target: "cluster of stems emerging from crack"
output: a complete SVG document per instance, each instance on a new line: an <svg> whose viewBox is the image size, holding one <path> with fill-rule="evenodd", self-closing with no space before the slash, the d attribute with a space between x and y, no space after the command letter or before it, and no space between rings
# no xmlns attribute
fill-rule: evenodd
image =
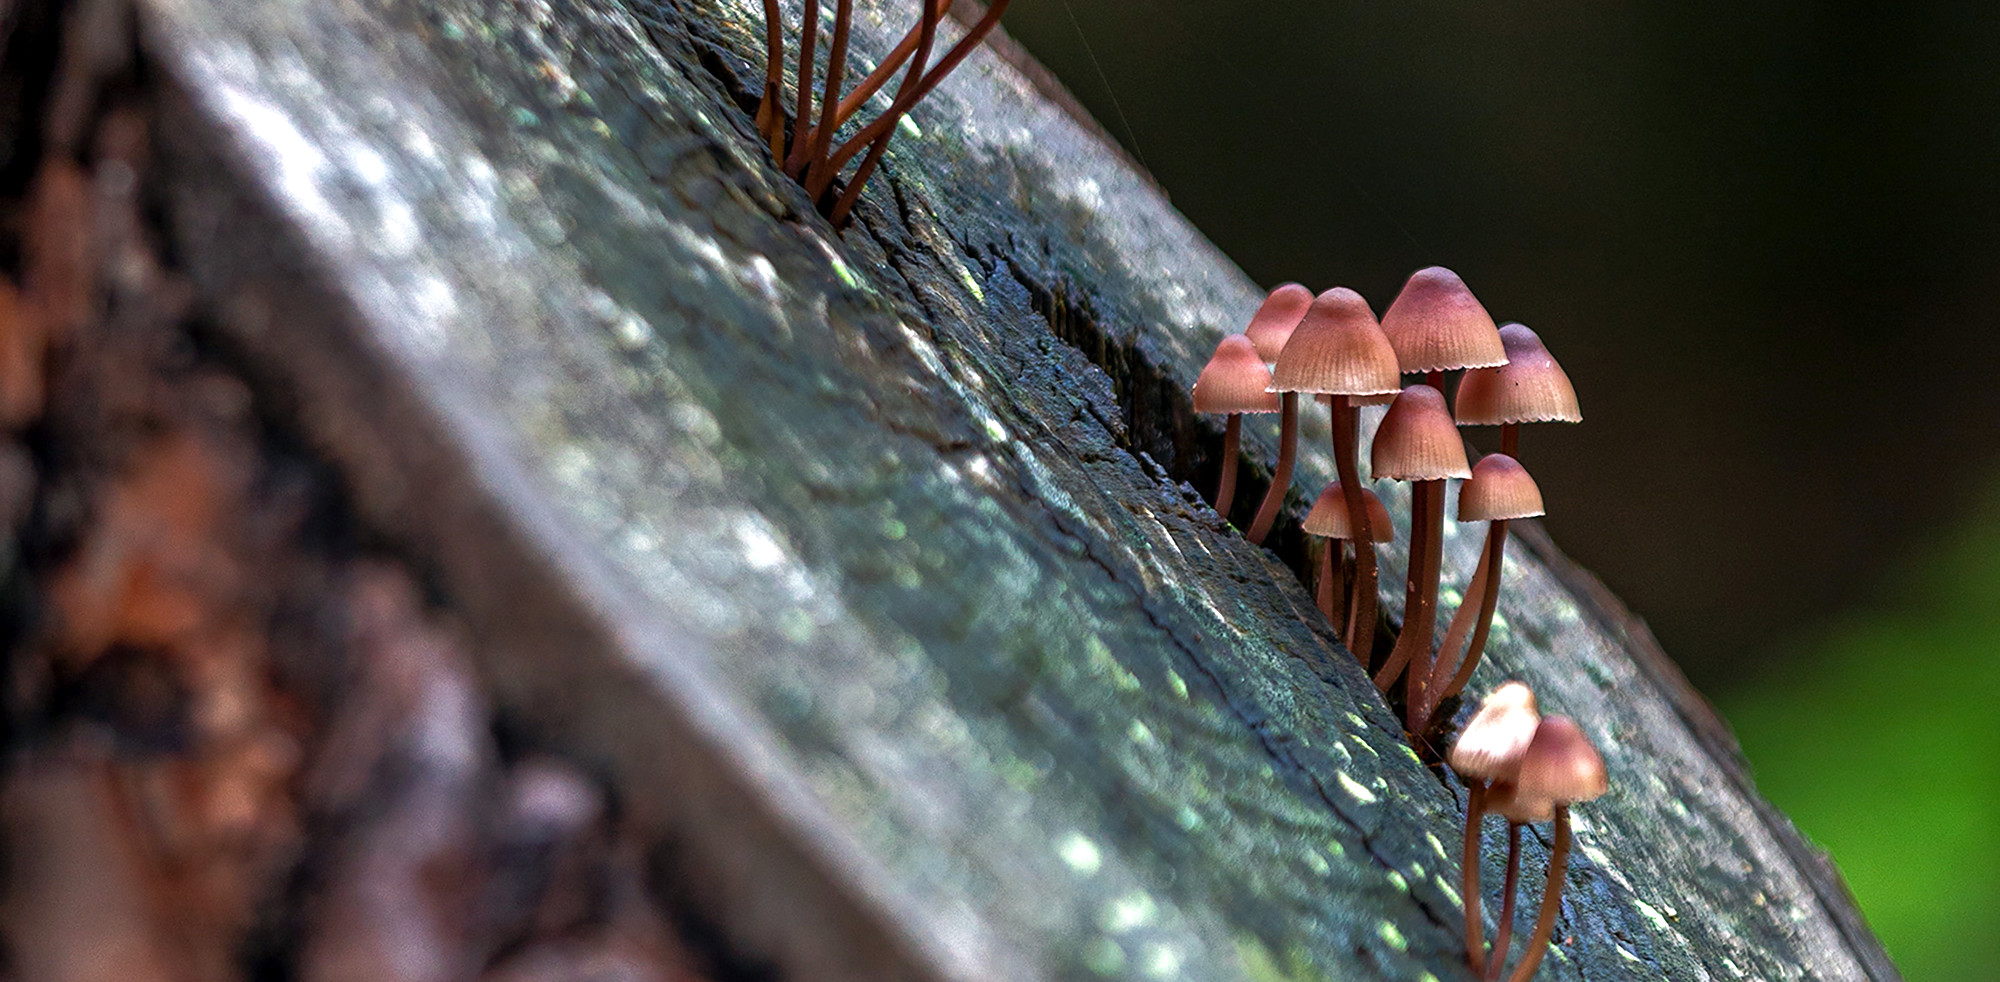
<svg viewBox="0 0 2000 982"><path fill-rule="evenodd" d="M955 0L921 0L918 21L877 68L843 94L854 0L836 0L826 75L815 112L816 51L819 31L819 0L805 0L800 31L792 121L788 133L783 106L784 37L778 0L764 0L766 24L766 79L755 122L775 164L806 188L817 208L837 226L844 227L865 184L876 169L900 120L975 49L998 23L1010 0L996 0L945 55L932 64L931 57L940 25ZM834 137L900 70L904 75L889 108L836 146ZM835 194L842 170L859 155L862 161Z"/></svg>

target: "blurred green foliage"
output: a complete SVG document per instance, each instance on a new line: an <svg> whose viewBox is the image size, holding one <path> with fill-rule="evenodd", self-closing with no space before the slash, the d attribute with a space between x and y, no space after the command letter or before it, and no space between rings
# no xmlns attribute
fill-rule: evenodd
<svg viewBox="0 0 2000 982"><path fill-rule="evenodd" d="M1877 932L1911 982L1995 979L1989 944L2000 932L2000 693L2000 494L1956 538L1930 550L1926 561L1897 577L1902 588L1870 611L1841 615L1781 657L1782 674L1764 674L1717 697L1755 768L1760 788L1832 855Z"/></svg>

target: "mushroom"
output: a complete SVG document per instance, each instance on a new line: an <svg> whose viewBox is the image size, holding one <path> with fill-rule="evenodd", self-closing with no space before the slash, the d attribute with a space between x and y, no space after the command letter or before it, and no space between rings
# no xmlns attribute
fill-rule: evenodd
<svg viewBox="0 0 2000 982"><path fill-rule="evenodd" d="M1518 826L1554 819L1554 830L1546 882L1534 931L1521 961L1509 978L1510 982L1529 982L1545 955L1553 930L1565 879L1570 841L1568 806L1600 797L1609 788L1603 759L1578 726L1567 717L1554 715L1543 718L1522 758L1514 781L1490 800L1490 806L1510 821L1510 866L1518 866ZM1496 979L1507 955L1511 924L1512 892L1510 888L1487 977Z"/></svg>
<svg viewBox="0 0 2000 982"><path fill-rule="evenodd" d="M1493 425L1502 426L1502 455L1517 459L1519 426L1527 422L1580 422L1582 418L1576 396L1569 379L1532 330L1515 322L1498 328L1509 362L1501 367L1469 371L1461 381L1456 398L1456 416L1460 426ZM1505 521L1494 521L1488 528L1486 542L1460 608L1455 613L1440 651L1442 659L1455 649L1470 628L1472 637L1450 683L1432 698L1433 707L1464 687L1481 657L1491 623L1504 564ZM1532 478L1522 469L1510 481L1527 489L1534 489ZM1542 514L1538 488L1534 490L1534 515ZM1465 515L1461 497L1461 521L1474 520Z"/></svg>
<svg viewBox="0 0 2000 982"><path fill-rule="evenodd" d="M1306 533L1327 540L1322 555L1317 598L1322 611L1337 627L1344 622L1335 610L1345 611L1347 604L1345 591L1334 590L1336 562L1340 542L1353 540L1356 536L1349 519L1348 504L1342 484L1337 481L1328 484L1316 500L1301 525ZM1372 542L1387 542L1393 537L1392 519L1379 498L1364 488L1361 492ZM1355 650L1356 657L1366 666L1367 657Z"/></svg>
<svg viewBox="0 0 2000 982"><path fill-rule="evenodd" d="M1267 363L1275 363L1286 344L1316 298L1309 289L1295 282L1287 282L1273 289L1268 295L1243 333L1252 341L1261 359Z"/></svg>
<svg viewBox="0 0 2000 982"><path fill-rule="evenodd" d="M1356 556L1356 582L1345 639L1350 649L1365 665L1372 650L1377 591L1374 543L1358 470L1354 409L1346 397L1379 395L1397 390L1399 377L1395 353L1364 299L1353 290L1337 287L1316 297L1280 351L1273 373L1273 386L1293 407L1299 391L1331 396L1331 432L1336 472L1358 532L1353 538ZM1263 502L1251 539L1258 542L1274 517L1286 487L1275 483Z"/></svg>
<svg viewBox="0 0 2000 982"><path fill-rule="evenodd" d="M1222 472L1214 507L1226 520L1233 501L1238 463L1242 414L1251 413L1279 412L1279 398L1269 390L1271 374L1248 337L1240 335L1225 336L1193 386L1192 401L1196 413L1228 413L1222 455Z"/></svg>
<svg viewBox="0 0 2000 982"><path fill-rule="evenodd" d="M1309 290L1296 283L1285 283L1273 289L1261 304L1244 333L1256 347L1260 358L1267 362L1274 362L1314 300ZM1295 397L1287 395L1281 401L1281 432L1279 457L1272 483L1246 537L1253 544L1261 544L1275 518L1277 509L1289 487L1296 451L1297 421L1297 402Z"/></svg>
<svg viewBox="0 0 2000 982"><path fill-rule="evenodd" d="M1491 317L1456 273L1442 267L1429 267L1413 273L1382 318L1382 327L1397 355L1403 374L1422 374L1442 405L1443 376L1446 371L1499 366L1508 358ZM1440 480L1421 479L1413 489L1410 567L1413 573L1423 569L1423 576L1410 578L1405 611L1405 624L1389 663L1398 670L1410 666L1407 695L1408 720L1414 731L1424 721L1418 715L1424 689L1428 686L1443 516L1443 486ZM1426 548L1421 555L1416 548L1420 537Z"/></svg>
<svg viewBox="0 0 2000 982"><path fill-rule="evenodd" d="M1541 721L1535 696L1528 686L1519 682L1507 682L1487 696L1446 757L1448 764L1468 786L1468 797L1462 859L1462 890L1465 912L1465 938L1468 963L1476 974L1484 972L1483 930L1480 917L1480 828L1489 783L1512 781ZM1518 851L1510 847L1510 865L1505 894L1510 909L1518 867ZM1518 837L1509 837L1511 846Z"/></svg>
<svg viewBox="0 0 2000 982"><path fill-rule="evenodd" d="M1464 449L1439 391L1427 385L1410 385L1391 405L1379 426L1372 447L1373 470L1377 476L1414 482L1404 625L1389 659L1375 677L1377 688L1386 691L1407 665L1406 720L1413 734L1421 733L1423 692L1429 676L1437 589L1441 557L1442 487L1444 480L1471 476Z"/></svg>
<svg viewBox="0 0 2000 982"><path fill-rule="evenodd" d="M1545 514L1541 492L1531 475L1513 457L1503 454L1491 454L1480 459L1472 468L1472 476L1460 489L1457 517L1459 523L1482 521L1489 523L1485 546L1464 599L1448 628L1429 681L1424 714L1427 721L1444 699L1464 688L1476 666L1495 605L1507 524L1511 520L1534 517ZM1466 628L1475 621L1471 614L1476 609L1477 633L1463 658L1457 655Z"/></svg>

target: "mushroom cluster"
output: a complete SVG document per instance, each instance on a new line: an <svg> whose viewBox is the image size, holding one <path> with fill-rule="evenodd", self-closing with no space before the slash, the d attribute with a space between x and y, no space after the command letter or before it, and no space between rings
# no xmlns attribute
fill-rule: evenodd
<svg viewBox="0 0 2000 982"><path fill-rule="evenodd" d="M1532 936L1509 982L1526 982L1534 975L1551 938L1565 880L1570 838L1568 806L1600 797L1609 787L1602 757L1574 721L1560 715L1540 716L1534 692L1520 682L1507 682L1487 697L1457 740L1446 760L1469 789L1462 864L1466 952L1471 971L1490 982L1498 981L1509 953L1519 872L1521 830L1525 825L1553 822L1552 844L1543 895ZM1485 947L1480 912L1481 819L1490 810L1508 821L1508 852L1498 928L1490 954Z"/></svg>
<svg viewBox="0 0 2000 982"><path fill-rule="evenodd" d="M1242 334L1224 338L1194 387L1195 410L1228 415L1215 511L1227 518L1234 503L1242 414L1280 412L1280 452L1271 483L1244 536L1261 545L1274 524L1294 474L1301 393L1313 394L1329 408L1336 479L1321 493L1305 523L1305 532L1325 541L1314 567L1318 605L1385 694L1401 679L1406 728L1420 745L1444 701L1463 689L1481 659L1497 604L1508 522L1544 514L1541 491L1518 459L1518 428L1524 423L1582 419L1570 381L1533 331L1519 324L1498 325L1458 275L1440 266L1415 272L1378 322L1364 298L1338 286L1316 296L1298 283L1283 284L1269 294ZM1395 642L1378 666L1374 660L1378 597L1375 545L1392 537L1388 515L1359 473L1359 410L1388 402L1370 449L1371 479L1408 480L1412 486L1404 615ZM1456 521L1487 523L1485 546L1441 645L1434 649L1447 481L1462 479ZM1500 425L1502 451L1470 462L1458 426ZM1462 371L1454 413L1446 407L1446 373ZM1415 385L1401 385L1408 374L1421 377Z"/></svg>
<svg viewBox="0 0 2000 982"><path fill-rule="evenodd" d="M1010 0L994 0L984 13L934 65L929 62L940 26L954 0L919 0L918 19L887 57L857 85L843 93L853 0L836 0L826 73L817 112L813 100L821 0L804 0L798 43L795 98L791 127L786 126L783 89L785 50L783 24L778 0L763 0L766 23L766 76L755 121L774 161L787 175L803 184L819 209L837 226L844 226L863 187L876 168L899 121L969 55L998 23ZM901 70L903 76L889 107L836 147L832 138ZM843 168L865 150L865 154L837 198L833 188Z"/></svg>

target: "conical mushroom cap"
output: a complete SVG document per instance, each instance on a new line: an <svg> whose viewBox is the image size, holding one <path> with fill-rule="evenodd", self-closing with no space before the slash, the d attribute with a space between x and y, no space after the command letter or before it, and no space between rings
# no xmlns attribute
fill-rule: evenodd
<svg viewBox="0 0 2000 982"><path fill-rule="evenodd" d="M1542 496L1534 479L1519 462L1506 454L1488 454L1472 467L1472 476L1460 487L1457 518L1461 522L1507 520L1534 517L1545 514Z"/></svg>
<svg viewBox="0 0 2000 982"><path fill-rule="evenodd" d="M1353 396L1349 397L1355 407L1366 406L1387 405L1393 402L1399 392L1360 396Z"/></svg>
<svg viewBox="0 0 2000 982"><path fill-rule="evenodd" d="M1285 283L1272 290L1251 320L1244 333L1255 346L1260 359L1267 363L1275 362L1314 299L1310 290L1298 283Z"/></svg>
<svg viewBox="0 0 2000 982"><path fill-rule="evenodd" d="M1490 781L1509 781L1513 779L1540 723L1536 699L1527 685L1509 681L1498 688L1484 700L1455 743L1447 758L1449 764L1460 777Z"/></svg>
<svg viewBox="0 0 2000 982"><path fill-rule="evenodd" d="M1404 374L1497 366L1506 363L1507 356L1490 315L1456 273L1442 267L1428 267L1412 275L1380 321L1395 351Z"/></svg>
<svg viewBox="0 0 2000 982"><path fill-rule="evenodd" d="M1309 534L1334 539L1347 540L1353 538L1343 486L1337 481L1327 484L1303 522L1303 530ZM1363 488L1362 495L1369 518L1371 539L1376 542L1388 542L1393 536L1392 520L1386 508L1376 495Z"/></svg>
<svg viewBox="0 0 2000 982"><path fill-rule="evenodd" d="M1349 395L1370 395L1397 391L1400 383L1395 353L1364 299L1352 290L1337 287L1316 298L1277 360L1273 374L1276 390Z"/></svg>
<svg viewBox="0 0 2000 982"><path fill-rule="evenodd" d="M1212 357L1202 370L1194 386L1192 398L1195 411L1206 413L1271 413L1280 411L1280 398L1269 390L1271 374L1249 339L1243 335L1229 335L1221 341Z"/></svg>
<svg viewBox="0 0 2000 982"><path fill-rule="evenodd" d="M1603 794L1608 788L1607 776L1601 756L1576 724L1567 717L1552 715L1543 719L1522 759L1516 783L1522 795L1545 798L1555 803L1564 804L1593 800Z"/></svg>
<svg viewBox="0 0 2000 982"><path fill-rule="evenodd" d="M1460 425L1495 425L1540 422L1580 422L1582 418L1576 394L1566 374L1532 330L1515 322L1498 328L1508 360L1505 366L1468 371L1462 379L1456 398L1456 414Z"/></svg>
<svg viewBox="0 0 2000 982"><path fill-rule="evenodd" d="M1442 395L1428 385L1413 385L1404 389L1391 405L1378 428L1371 450L1372 469L1377 477L1410 481L1429 481L1470 477L1470 470L1462 441L1445 407Z"/></svg>

